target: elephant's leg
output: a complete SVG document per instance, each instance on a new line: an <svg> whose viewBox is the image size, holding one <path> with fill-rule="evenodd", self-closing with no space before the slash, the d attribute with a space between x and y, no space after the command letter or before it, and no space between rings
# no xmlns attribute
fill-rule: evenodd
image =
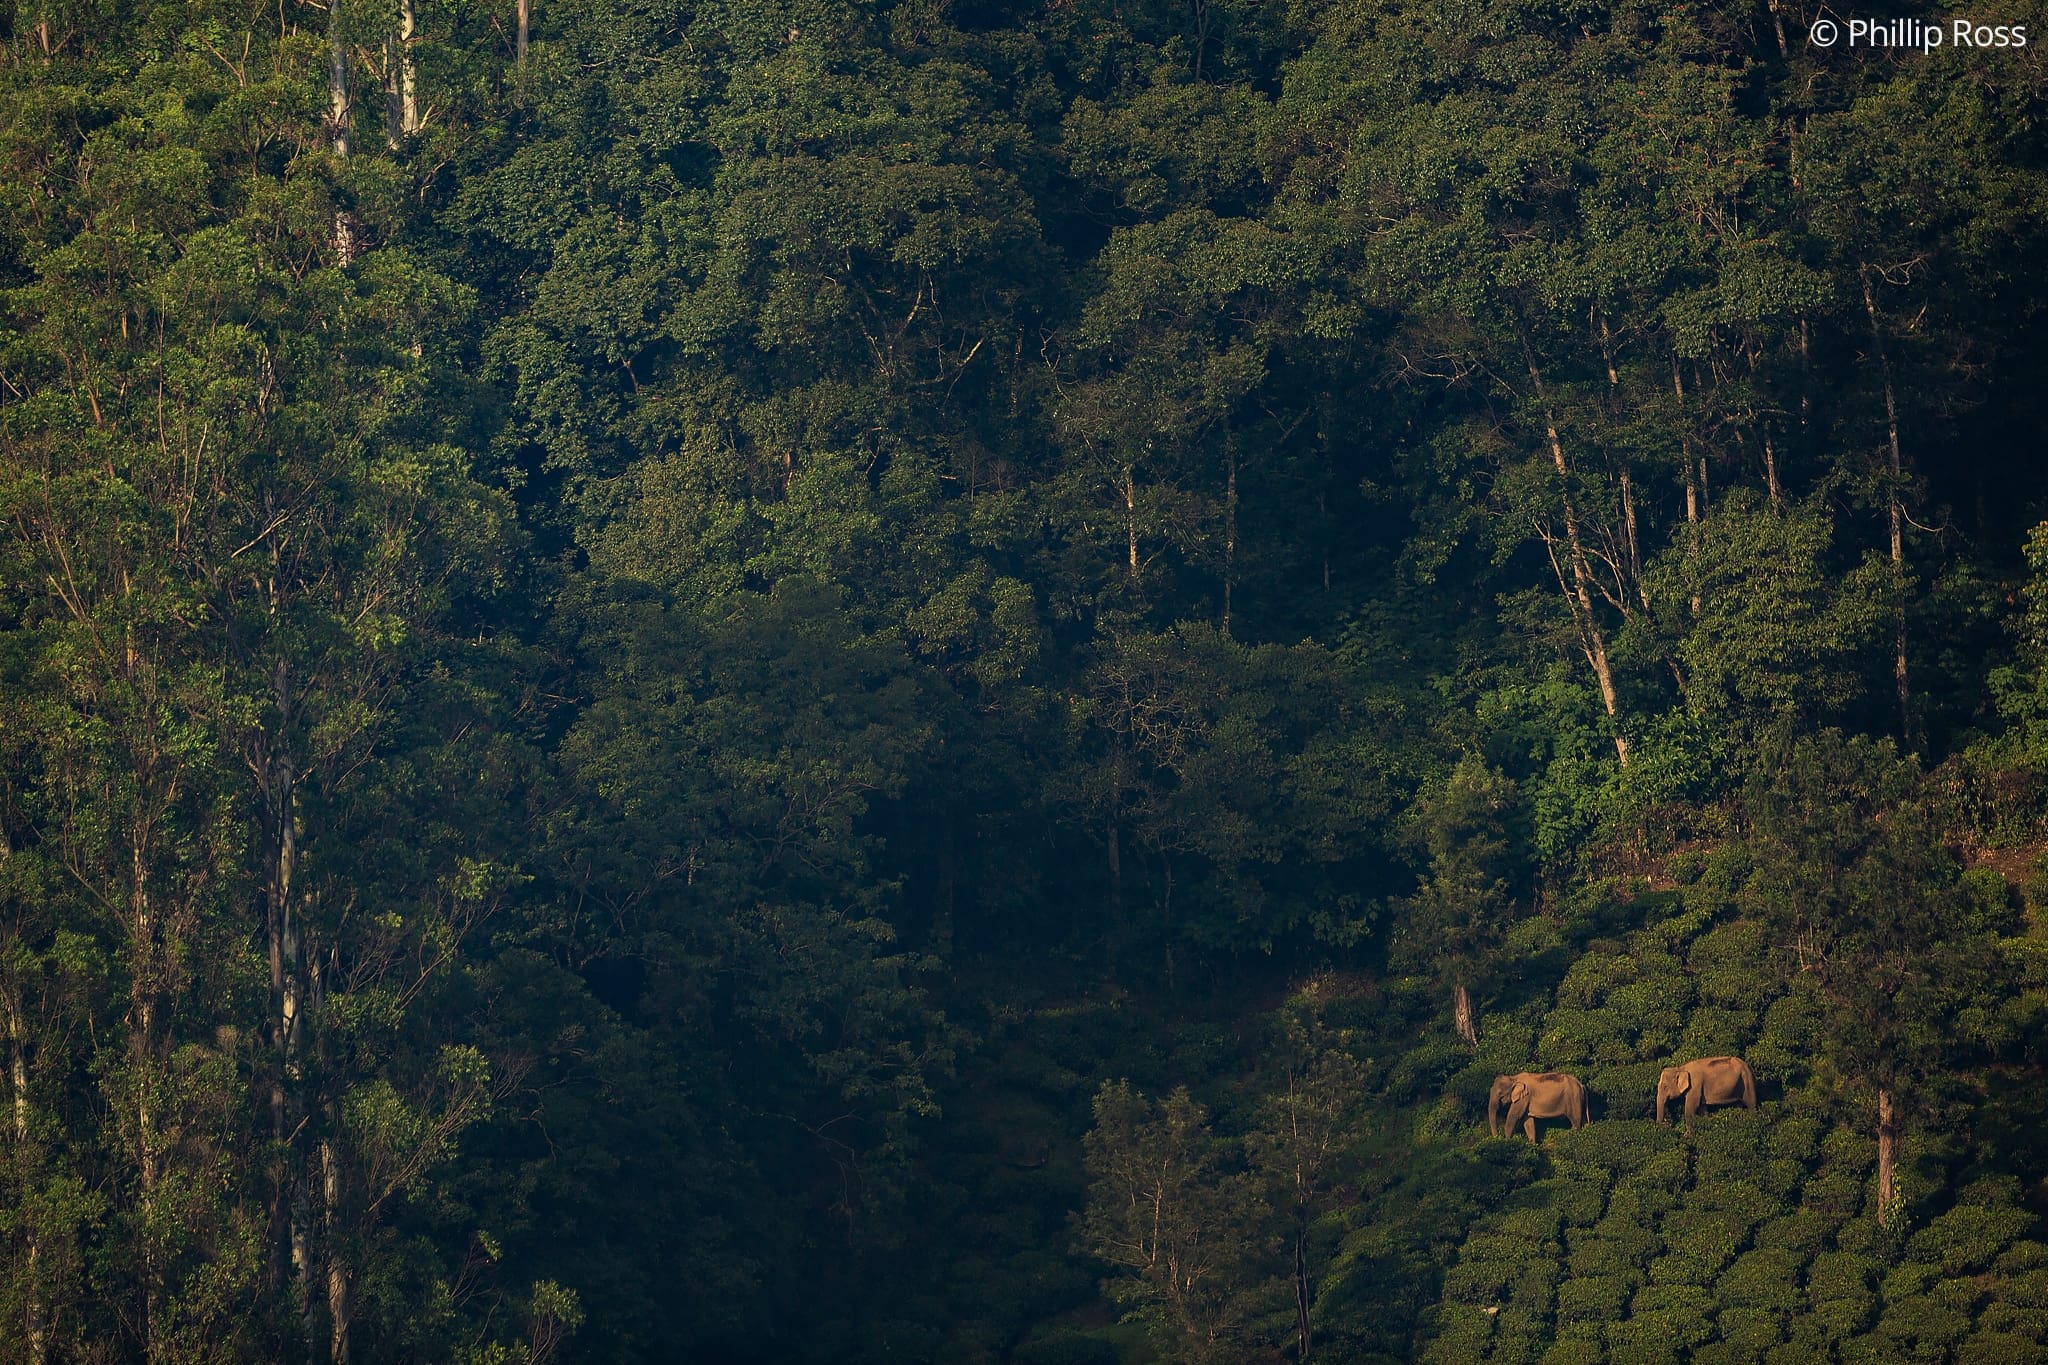
<svg viewBox="0 0 2048 1365"><path fill-rule="evenodd" d="M1524 1124L1525 1135L1532 1144L1536 1143L1538 1139L1537 1130L1537 1118L1532 1114L1525 1119Z"/></svg>
<svg viewBox="0 0 2048 1365"><path fill-rule="evenodd" d="M1534 1119L1529 1117L1529 1104L1525 1097L1511 1105L1507 1113L1501 1136L1509 1137L1526 1124L1533 1131Z"/></svg>
<svg viewBox="0 0 2048 1365"><path fill-rule="evenodd" d="M1698 1113L1701 1106L1700 1087L1696 1085L1689 1088L1686 1093L1684 1109L1684 1124L1689 1135L1692 1130L1694 1117Z"/></svg>

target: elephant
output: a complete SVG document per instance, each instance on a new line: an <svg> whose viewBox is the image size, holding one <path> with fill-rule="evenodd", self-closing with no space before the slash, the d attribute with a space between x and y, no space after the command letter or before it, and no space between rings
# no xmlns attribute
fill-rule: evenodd
<svg viewBox="0 0 2048 1365"><path fill-rule="evenodd" d="M1588 1093L1582 1081L1568 1074L1555 1072L1537 1073L1524 1072L1498 1076L1491 1087L1488 1102L1488 1131L1497 1136L1508 1136L1520 1125L1531 1142L1535 1142L1537 1118L1564 1118L1575 1130L1591 1120Z"/></svg>
<svg viewBox="0 0 2048 1365"><path fill-rule="evenodd" d="M1696 1060L1662 1070L1657 1087L1654 1116L1660 1125L1668 1126L1667 1105L1673 1099L1683 1096L1686 1125L1689 1131L1694 1116L1703 1106L1739 1103L1753 1111L1759 1103L1756 1082L1750 1067L1741 1058L1724 1056Z"/></svg>

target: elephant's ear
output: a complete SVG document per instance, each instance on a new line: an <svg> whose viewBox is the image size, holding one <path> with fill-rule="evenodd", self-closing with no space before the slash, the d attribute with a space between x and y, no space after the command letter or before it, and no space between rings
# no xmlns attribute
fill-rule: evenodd
<svg viewBox="0 0 2048 1365"><path fill-rule="evenodd" d="M1516 1101L1525 1098L1529 1092L1529 1088L1526 1082L1515 1082L1510 1095L1510 1101Z"/></svg>
<svg viewBox="0 0 2048 1365"><path fill-rule="evenodd" d="M1693 1077L1690 1068L1678 1068L1678 1076L1673 1093L1683 1095L1690 1089L1693 1083Z"/></svg>

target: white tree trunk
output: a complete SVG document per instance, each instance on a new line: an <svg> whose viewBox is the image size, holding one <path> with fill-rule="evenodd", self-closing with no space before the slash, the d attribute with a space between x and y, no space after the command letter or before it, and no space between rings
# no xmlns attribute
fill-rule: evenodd
<svg viewBox="0 0 2048 1365"><path fill-rule="evenodd" d="M1895 1177L1897 1130L1893 1095L1889 1089L1879 1088L1877 1092L1878 1122L1877 1131L1877 1219L1880 1227L1889 1227L1895 1196Z"/></svg>
<svg viewBox="0 0 2048 1365"><path fill-rule="evenodd" d="M348 79L347 58L340 25L342 0L330 0L328 57L329 105L327 120L331 151L338 162L350 156L350 127L352 108ZM334 246L337 263L344 267L351 264L357 253L356 231L346 208L336 207L334 223Z"/></svg>

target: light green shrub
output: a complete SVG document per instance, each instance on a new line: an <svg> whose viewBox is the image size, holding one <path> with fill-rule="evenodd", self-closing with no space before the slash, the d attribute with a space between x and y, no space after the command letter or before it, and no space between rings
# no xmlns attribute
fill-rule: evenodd
<svg viewBox="0 0 2048 1365"><path fill-rule="evenodd" d="M1958 1195L1956 1200L1957 1204L1978 1205L1989 1207L2012 1207L2022 1202L2023 1194L2021 1183L2016 1176L2006 1175L1981 1177L1970 1182Z"/></svg>
<svg viewBox="0 0 2048 1365"><path fill-rule="evenodd" d="M1784 1339L1784 1319L1780 1314L1756 1307L1722 1307L1717 1316L1716 1326L1722 1340L1751 1351L1761 1352Z"/></svg>
<svg viewBox="0 0 2048 1365"><path fill-rule="evenodd" d="M1835 1233L1835 1244L1838 1250L1867 1255L1890 1255L1895 1239L1890 1232L1880 1227L1874 1216L1866 1212L1855 1217L1845 1219Z"/></svg>
<svg viewBox="0 0 2048 1365"><path fill-rule="evenodd" d="M1523 1365L1533 1365L1542 1353L1542 1338L1548 1334L1548 1322L1504 1307L1498 1320L1493 1325L1493 1349L1487 1352L1488 1361L1517 1361Z"/></svg>
<svg viewBox="0 0 2048 1365"><path fill-rule="evenodd" d="M1867 1181L1860 1173L1829 1170L1803 1184L1801 1195L1804 1207L1823 1217L1839 1222L1857 1216L1861 1211L1865 1197Z"/></svg>
<svg viewBox="0 0 2048 1365"><path fill-rule="evenodd" d="M1682 1208L1667 1216L1661 1231L1666 1247L1665 1254L1650 1266L1651 1283L1705 1285L1712 1283L1736 1253L1747 1229L1738 1222L1729 1221L1725 1216L1691 1208Z"/></svg>
<svg viewBox="0 0 2048 1365"><path fill-rule="evenodd" d="M1494 1332L1494 1316L1482 1308L1462 1303L1444 1303L1435 1307L1425 1319L1424 1330L1430 1337L1419 1358L1430 1365L1468 1365L1481 1358Z"/></svg>
<svg viewBox="0 0 2048 1365"><path fill-rule="evenodd" d="M2033 1340L2048 1340L2048 1309L2023 1307L1995 1300L1986 1306L1976 1320L1979 1330L2023 1337Z"/></svg>
<svg viewBox="0 0 2048 1365"><path fill-rule="evenodd" d="M1452 1305L1494 1305L1504 1297L1507 1285L1517 1269L1515 1264L1489 1260L1462 1260L1445 1271L1442 1287L1443 1300Z"/></svg>
<svg viewBox="0 0 2048 1365"><path fill-rule="evenodd" d="M1702 1178L1689 1197L1688 1206L1728 1215L1730 1219L1740 1221L1745 1232L1781 1212L1783 1205L1752 1182L1738 1179L1707 1180Z"/></svg>
<svg viewBox="0 0 2048 1365"><path fill-rule="evenodd" d="M1869 1297L1871 1285L1879 1269L1879 1263L1867 1256L1836 1251L1817 1254L1807 1274L1806 1287L1809 1298L1816 1302L1837 1298Z"/></svg>
<svg viewBox="0 0 2048 1365"><path fill-rule="evenodd" d="M1590 1011L1597 1008L1610 988L1624 984L1634 979L1634 965L1632 959L1601 954L1588 953L1577 958L1567 970L1556 991L1557 1009L1552 1011L1553 1016L1560 1010Z"/></svg>
<svg viewBox="0 0 2048 1365"><path fill-rule="evenodd" d="M1604 1120L1596 1128L1616 1120L1642 1121L1646 1127L1658 1132L1664 1132L1650 1121L1658 1075L1665 1062L1653 1059L1598 1067L1587 1072L1584 1078L1595 1099L1595 1111Z"/></svg>
<svg viewBox="0 0 2048 1365"><path fill-rule="evenodd" d="M1525 1188L1524 1194L1530 1202L1505 1212L1493 1220L1493 1229L1504 1236L1521 1239L1541 1247L1555 1242L1561 1233L1563 1217L1543 1196L1548 1193L1542 1182Z"/></svg>
<svg viewBox="0 0 2048 1365"><path fill-rule="evenodd" d="M1828 1338L1839 1341L1852 1337L1866 1329L1875 1319L1876 1298L1870 1294L1859 1298L1845 1297L1813 1302L1803 1319L1816 1327Z"/></svg>
<svg viewBox="0 0 2048 1365"><path fill-rule="evenodd" d="M1695 1009L1687 1019L1680 1033L1676 1054L1683 1057L1742 1055L1756 1032L1757 1016L1756 1010L1712 1006L1705 1006Z"/></svg>
<svg viewBox="0 0 2048 1365"><path fill-rule="evenodd" d="M1601 1174L1582 1177L1555 1177L1546 1183L1548 1196L1564 1223L1573 1227L1586 1227L1598 1221L1605 1211L1607 1200L1607 1182Z"/></svg>
<svg viewBox="0 0 2048 1365"><path fill-rule="evenodd" d="M1836 1226L1834 1220L1822 1217L1810 1211L1803 1210L1766 1221L1754 1233L1753 1242L1758 1248L1772 1247L1800 1253L1802 1262L1827 1243Z"/></svg>
<svg viewBox="0 0 2048 1365"><path fill-rule="evenodd" d="M1762 1023L1744 1055L1753 1068L1779 1078L1786 1084L1788 1096L1807 1073L1810 1059L1815 1053L1824 1028L1821 1006L1809 990L1795 989L1772 1003L1765 1011Z"/></svg>
<svg viewBox="0 0 2048 1365"><path fill-rule="evenodd" d="M2004 1274L2010 1275L2033 1269L2048 1267L2048 1245L2034 1240L2021 1240L2013 1243L1995 1262L1995 1269Z"/></svg>
<svg viewBox="0 0 2048 1365"><path fill-rule="evenodd" d="M1630 1177L1617 1183L1609 1199L1608 1214L1596 1226L1604 1228L1609 1222L1622 1222L1645 1226L1653 1225L1667 1212L1677 1207L1681 1199L1679 1192L1666 1180L1641 1181Z"/></svg>
<svg viewBox="0 0 2048 1365"><path fill-rule="evenodd" d="M1673 1191L1687 1189L1692 1179L1686 1151L1682 1146L1674 1144L1649 1156L1636 1171L1617 1183L1617 1188L1658 1186Z"/></svg>
<svg viewBox="0 0 2048 1365"><path fill-rule="evenodd" d="M1842 1173L1862 1178L1874 1169L1876 1157L1875 1137L1837 1127L1826 1133L1821 1141L1821 1158L1823 1165L1823 1174Z"/></svg>
<svg viewBox="0 0 2048 1365"><path fill-rule="evenodd" d="M1751 1175L1755 1182L1774 1202L1781 1210L1793 1203L1806 1177L1805 1167L1799 1161L1787 1158L1770 1157L1762 1160Z"/></svg>
<svg viewBox="0 0 2048 1365"><path fill-rule="evenodd" d="M1601 1365L1606 1360L1601 1327L1596 1322L1578 1322L1560 1327L1551 1345L1542 1358L1541 1365Z"/></svg>
<svg viewBox="0 0 2048 1365"><path fill-rule="evenodd" d="M1924 1294L1940 1277L1940 1267L1926 1264L1910 1263L1896 1268L1884 1276L1880 1289L1883 1298L1888 1303Z"/></svg>
<svg viewBox="0 0 2048 1365"><path fill-rule="evenodd" d="M1798 1279L1803 1258L1793 1252L1772 1248L1759 1248L1740 1255L1723 1273L1715 1286L1716 1297L1724 1305L1797 1313L1803 1301Z"/></svg>
<svg viewBox="0 0 2048 1365"><path fill-rule="evenodd" d="M1526 1266L1516 1273L1509 1284L1509 1303L1519 1315L1527 1315L1539 1321L1547 1321L1551 1314L1554 1301L1553 1291L1560 1277L1558 1268L1553 1264Z"/></svg>
<svg viewBox="0 0 2048 1365"><path fill-rule="evenodd" d="M1571 1277L1592 1276L1609 1276L1634 1279L1639 1282L1643 1277L1643 1270L1654 1253L1655 1248L1638 1248L1636 1256L1632 1259L1626 1246L1611 1239L1595 1237L1575 1238L1567 1261Z"/></svg>
<svg viewBox="0 0 2048 1365"><path fill-rule="evenodd" d="M2008 1276L1999 1289L1999 1298L2005 1302L2029 1308L2048 1308L2048 1269L2033 1269Z"/></svg>
<svg viewBox="0 0 2048 1365"><path fill-rule="evenodd" d="M1688 965L1699 985L1700 998L1709 1005L1746 1011L1752 1015L1765 1006L1773 992L1773 975L1765 969L1766 947L1762 925L1740 921L1717 928L1694 941L1688 954Z"/></svg>
<svg viewBox="0 0 2048 1365"><path fill-rule="evenodd" d="M1765 1355L1770 1365L1809 1365L1831 1359L1833 1339L1823 1326L1808 1314L1791 1319L1786 1325L1787 1344L1782 1347L1774 1347Z"/></svg>
<svg viewBox="0 0 2048 1365"><path fill-rule="evenodd" d="M1624 1277L1575 1275L1558 1286L1556 1292L1556 1312L1559 1323L1607 1322L1620 1320L1633 1290L1632 1281Z"/></svg>
<svg viewBox="0 0 2048 1365"><path fill-rule="evenodd" d="M1631 1266L1645 1266L1663 1250L1663 1243L1660 1237L1648 1227L1619 1212L1611 1212L1590 1230L1590 1235L1618 1249Z"/></svg>
<svg viewBox="0 0 2048 1365"><path fill-rule="evenodd" d="M1946 1347L1958 1342L1970 1331L1971 1323L1968 1315L1943 1305L1930 1296L1917 1295L1895 1300L1887 1297L1875 1328L1877 1334L1897 1340L1914 1342L1924 1347Z"/></svg>
<svg viewBox="0 0 2048 1365"><path fill-rule="evenodd" d="M1716 1307L1715 1297L1702 1287L1690 1284L1652 1284L1637 1290L1630 1303L1631 1315L1666 1313L1697 1316L1703 1319L1712 1317Z"/></svg>
<svg viewBox="0 0 2048 1365"><path fill-rule="evenodd" d="M1711 1339L1714 1330L1706 1316L1689 1311L1636 1313L1624 1322L1612 1324L1607 1329L1610 1359L1620 1365L1646 1365L1650 1362L1666 1362L1679 1359L1683 1350Z"/></svg>
<svg viewBox="0 0 2048 1365"><path fill-rule="evenodd" d="M1650 1266L1649 1274L1652 1284L1705 1286L1714 1282L1733 1253L1712 1247L1682 1246L1670 1250Z"/></svg>
<svg viewBox="0 0 2048 1365"><path fill-rule="evenodd" d="M2019 1234L2029 1229L2035 1222L2033 1215L2019 1208L1959 1204L1913 1235L1908 1244L1909 1254L1916 1260L1938 1263L1946 1274L1953 1275L1989 1267Z"/></svg>
<svg viewBox="0 0 2048 1365"><path fill-rule="evenodd" d="M1583 1010L1560 1008L1553 1010L1546 1016L1538 1045L1543 1055L1552 1058L1557 1066L1567 1069L1612 1065L1636 1061L1640 1054L1630 1034L1629 1019L1607 1009Z"/></svg>
<svg viewBox="0 0 2048 1365"><path fill-rule="evenodd" d="M1789 1342L1768 1348L1762 1356L1763 1365L1812 1365L1830 1360L1830 1356L1823 1341L1817 1337L1811 1339L1795 1338Z"/></svg>
<svg viewBox="0 0 2048 1365"><path fill-rule="evenodd" d="M1941 1280L1928 1291L1928 1296L1944 1307L1971 1317L1986 1295L1985 1289L1974 1278L1954 1277Z"/></svg>
<svg viewBox="0 0 2048 1365"><path fill-rule="evenodd" d="M1820 1147L1821 1125L1816 1119L1804 1116L1783 1116L1770 1126L1764 1140L1767 1152L1774 1157L1786 1159L1806 1165L1812 1162Z"/></svg>
<svg viewBox="0 0 2048 1365"><path fill-rule="evenodd" d="M1955 1365L2040 1365L2048 1355L2036 1340L2023 1336L1981 1331L1960 1344L1956 1350Z"/></svg>
<svg viewBox="0 0 2048 1365"><path fill-rule="evenodd" d="M1688 1356L1689 1365L1754 1365L1759 1353L1749 1347L1723 1340L1715 1340L1694 1348Z"/></svg>
<svg viewBox="0 0 2048 1365"><path fill-rule="evenodd" d="M1561 1169L1592 1173L1632 1173L1661 1152L1674 1148L1672 1135L1647 1120L1619 1120L1609 1117L1578 1130L1555 1133L1551 1139L1553 1162ZM1648 1110L1647 1091L1642 1106Z"/></svg>
<svg viewBox="0 0 2048 1365"><path fill-rule="evenodd" d="M1515 1264L1534 1259L1547 1258L1561 1252L1562 1248L1554 1246L1546 1239L1535 1239L1500 1230L1496 1227L1470 1232L1459 1250L1460 1261L1502 1261Z"/></svg>

